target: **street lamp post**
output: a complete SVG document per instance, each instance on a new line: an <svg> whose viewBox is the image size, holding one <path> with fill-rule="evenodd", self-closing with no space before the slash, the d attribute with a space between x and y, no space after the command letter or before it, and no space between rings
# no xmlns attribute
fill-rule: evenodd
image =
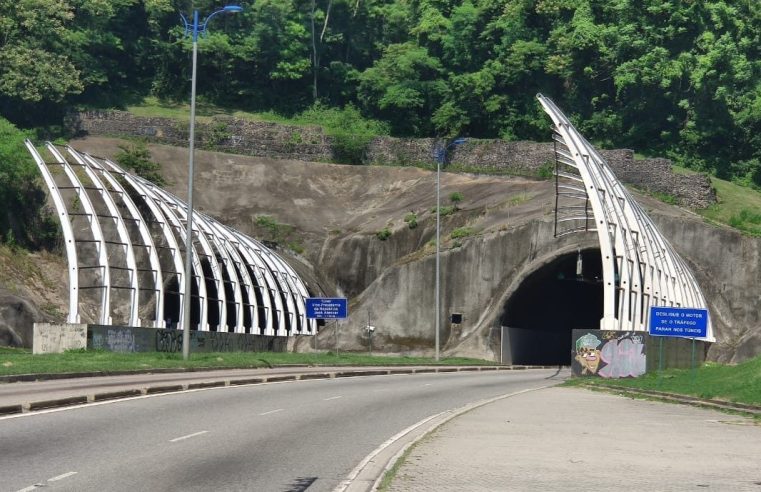
<svg viewBox="0 0 761 492"><path fill-rule="evenodd" d="M436 187L436 198L437 202L436 211L436 244L435 267L435 361L440 361L440 176L441 168L446 162L447 153L453 148L466 142L466 138L457 138L448 144L437 144L434 150L433 154L437 164Z"/></svg>
<svg viewBox="0 0 761 492"><path fill-rule="evenodd" d="M222 13L229 14L241 12L243 8L237 5L228 5L210 14L204 21L199 23L199 11L194 9L192 23L181 14L186 36L191 35L192 39L191 109L190 116L189 141L189 166L188 189L188 204L186 220L186 231L184 284L183 303L183 360L189 359L190 337L192 277L191 271L192 265L192 242L193 201L194 165L194 142L197 64L197 42L199 33L205 34L208 23L215 15Z"/></svg>

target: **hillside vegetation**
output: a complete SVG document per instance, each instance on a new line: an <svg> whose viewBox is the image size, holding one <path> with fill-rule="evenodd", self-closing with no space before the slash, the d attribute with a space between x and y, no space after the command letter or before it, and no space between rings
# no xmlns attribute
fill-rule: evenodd
<svg viewBox="0 0 761 492"><path fill-rule="evenodd" d="M751 1L666 2L658 0L280 0L244 1L242 14L216 16L199 42L198 91L201 100L235 110L293 116L313 107L356 108L366 118L383 123L394 136L465 135L478 138L545 139L548 123L533 97L539 91L553 98L576 120L585 136L608 147L630 147L649 155L664 155L687 167L746 184L761 185L761 10ZM60 131L65 111L71 106L122 108L149 95L173 102L188 100L191 44L177 15L196 7L203 18L225 3L214 0L62 0L11 2L0 0L0 115L25 128L45 126L48 133Z"/></svg>

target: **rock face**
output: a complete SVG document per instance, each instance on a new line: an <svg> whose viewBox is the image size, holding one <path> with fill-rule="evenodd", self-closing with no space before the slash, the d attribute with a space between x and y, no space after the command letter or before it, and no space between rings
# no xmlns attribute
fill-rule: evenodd
<svg viewBox="0 0 761 492"><path fill-rule="evenodd" d="M23 347L30 347L32 342L32 327L35 322L39 322L43 320L43 315L37 307L27 300L4 291L0 291L0 346Z"/></svg>
<svg viewBox="0 0 761 492"><path fill-rule="evenodd" d="M332 322L325 326L317 339L319 347L332 347L337 337L339 350L367 350L369 341L364 327L370 322L376 328L373 339L374 350L410 354L432 354L435 322L435 174L416 168L337 165L266 159L199 151L196 155L196 207L251 236L267 239L256 226L256 215L269 215L278 223L291 226L302 249L297 255L282 243L276 247L308 282L313 295L348 296L350 318L337 324L337 334ZM457 191L465 197L452 212L442 216L441 249L441 345L444 354L496 359L499 353L498 334L507 303L528 278L562 256L597 247L597 234L587 233L555 238L553 229L554 187L552 182L520 178L444 172L441 181L442 205L452 206L448 196ZM694 214L646 196L634 194L683 258L691 265L711 308L717 341L709 351L709 359L737 362L761 353L761 321L758 308L761 297L761 239L746 237L731 229L710 225ZM151 144L152 159L162 163L162 173L172 185L170 191L182 198L187 190L187 150ZM72 143L76 149L107 157L117 152L117 140L92 138ZM297 350L309 350L314 340L305 337L295 342ZM450 314L462 314L462 324L449 323ZM417 226L411 228L405 217L414 213ZM386 228L390 234L383 240L377 233Z"/></svg>

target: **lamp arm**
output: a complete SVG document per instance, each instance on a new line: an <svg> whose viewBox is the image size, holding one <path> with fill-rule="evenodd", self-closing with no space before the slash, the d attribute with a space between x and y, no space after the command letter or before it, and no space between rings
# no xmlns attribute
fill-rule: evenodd
<svg viewBox="0 0 761 492"><path fill-rule="evenodd" d="M205 36L206 35L206 31L207 25L212 18L216 15L225 11L224 7L223 9L219 9L208 15L201 25L200 24L199 31L200 33Z"/></svg>

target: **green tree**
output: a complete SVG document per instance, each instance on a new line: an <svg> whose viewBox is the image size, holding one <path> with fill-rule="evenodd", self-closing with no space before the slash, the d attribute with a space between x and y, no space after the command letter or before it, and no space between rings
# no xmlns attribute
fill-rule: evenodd
<svg viewBox="0 0 761 492"><path fill-rule="evenodd" d="M24 139L28 136L0 116L0 238L3 242L23 245L29 247L52 247L57 234L56 225L45 209L46 195L39 185L39 174L31 157L24 144Z"/></svg>

